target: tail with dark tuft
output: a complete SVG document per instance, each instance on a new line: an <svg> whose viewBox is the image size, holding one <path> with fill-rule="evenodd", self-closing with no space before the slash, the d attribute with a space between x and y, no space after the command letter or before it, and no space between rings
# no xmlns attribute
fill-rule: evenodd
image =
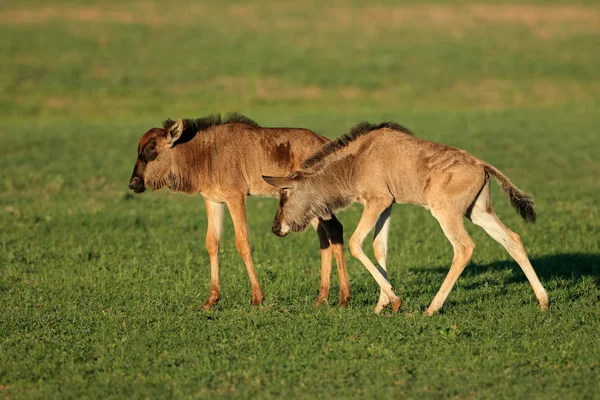
<svg viewBox="0 0 600 400"><path fill-rule="evenodd" d="M520 190L504 175L496 168L488 164L483 167L487 173L495 177L504 193L508 195L511 204L526 222L532 223L536 222L537 216L534 207L533 199L528 195Z"/></svg>

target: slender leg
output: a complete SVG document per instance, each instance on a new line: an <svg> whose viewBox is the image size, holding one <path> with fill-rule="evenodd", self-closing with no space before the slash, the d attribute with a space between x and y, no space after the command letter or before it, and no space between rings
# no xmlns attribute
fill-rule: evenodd
<svg viewBox="0 0 600 400"><path fill-rule="evenodd" d="M383 292L387 295L391 302L393 311L397 313L402 303L401 299L396 296L391 285L384 276L381 269L377 268L364 253L362 246L365 238L375 225L381 213L390 206L391 201L381 199L379 200L373 200L366 203L361 219L355 231L350 240L350 249L353 256L361 261L377 282Z"/></svg>
<svg viewBox="0 0 600 400"><path fill-rule="evenodd" d="M382 271L382 275L387 279L388 278L387 273L386 261L388 246L388 239L390 222L391 218L392 206L390 206L382 212L377 221L375 228L373 246L375 257ZM390 298L380 289L380 296L377 305L375 309L375 313L378 313L386 307L390 302Z"/></svg>
<svg viewBox="0 0 600 400"><path fill-rule="evenodd" d="M454 258L450 270L437 294L430 305L425 312L425 315L431 316L441 308L443 304L458 278L464 269L472 254L475 247L463 224L463 215L459 212L443 210L438 211L432 209L432 213L439 222L446 236L451 243L454 249Z"/></svg>
<svg viewBox="0 0 600 400"><path fill-rule="evenodd" d="M203 304L202 309L206 310L210 308L219 300L220 293L218 254L223 224L224 204L212 202L205 198L206 207L208 219L208 223L206 239L206 248L209 255L211 276L210 295Z"/></svg>
<svg viewBox="0 0 600 400"><path fill-rule="evenodd" d="M241 196L226 200L231 215L235 231L236 246L239 254L245 264L252 287L252 305L260 305L264 298L264 296L256 275L252 258L247 224L245 202L245 196Z"/></svg>
<svg viewBox="0 0 600 400"><path fill-rule="evenodd" d="M325 228L321 225L317 219L310 222L317 232L319 238L321 258L321 277L319 293L315 303L315 307L320 305L328 300L330 291L330 281L332 262L332 249Z"/></svg>
<svg viewBox="0 0 600 400"><path fill-rule="evenodd" d="M351 296L348 276L344 251L343 226L333 214L329 220L320 220L320 225L323 226L327 233L328 238L335 257L337 266L340 290L340 297L338 305L345 308L349 303Z"/></svg>
<svg viewBox="0 0 600 400"><path fill-rule="evenodd" d="M548 295L546 291L539 280L528 258L523 245L518 234L514 233L501 222L492 209L489 197L489 188L486 187L475 203L471 215L472 222L481 227L495 240L502 245L519 265L526 276L539 302L541 310L547 310L549 303Z"/></svg>

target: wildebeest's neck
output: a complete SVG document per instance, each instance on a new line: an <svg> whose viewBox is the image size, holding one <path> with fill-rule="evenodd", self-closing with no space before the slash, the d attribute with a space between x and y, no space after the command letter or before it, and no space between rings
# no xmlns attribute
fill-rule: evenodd
<svg viewBox="0 0 600 400"><path fill-rule="evenodd" d="M350 155L330 163L324 168L314 174L308 176L304 179L303 186L310 194L310 201L317 215L321 217L326 217L330 214L351 204L354 197L353 184L352 164L354 159L354 155Z"/></svg>
<svg viewBox="0 0 600 400"><path fill-rule="evenodd" d="M204 132L188 142L173 147L172 152L172 163L169 175L169 187L174 191L186 192L191 194L202 190L202 188L215 183L214 170L213 166L214 162L214 157L213 153L216 149L214 141L214 135L209 132Z"/></svg>

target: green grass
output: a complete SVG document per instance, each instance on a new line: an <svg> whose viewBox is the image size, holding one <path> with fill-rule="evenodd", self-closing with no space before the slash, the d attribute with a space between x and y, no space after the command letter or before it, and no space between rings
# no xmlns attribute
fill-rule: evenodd
<svg viewBox="0 0 600 400"><path fill-rule="evenodd" d="M596 3L508 2L502 4L434 1L429 5L387 2L378 7L338 0L331 2L215 2L190 6L185 2L19 2L0 9L0 385L0 398L189 398L193 397L326 398L597 398L600 387L600 165L598 158L600 119L600 9ZM221 252L222 299L211 312L198 311L209 288L208 258L203 246L206 220L202 198L159 192L135 196L126 189L140 135L167 117L194 117L234 110L244 112L265 126L303 126L333 138L359 120L397 120L422 137L463 148L496 166L536 199L539 222L526 226L494 185L494 207L503 221L520 235L552 302L549 312L541 313L524 275L503 249L479 229L467 226L478 249L438 316L422 316L446 275L453 252L433 216L415 206L396 206L392 218L389 259L390 280L405 302L399 315L372 315L379 288L364 268L347 254L353 298L347 311L336 307L337 283L332 290L331 306L312 309L319 283L318 241L313 231L279 240L269 231L277 200L249 198L248 211L254 258L266 299L261 308L250 307L250 285L234 245L232 225L227 217ZM354 206L339 214L348 239L360 216L360 207Z"/></svg>

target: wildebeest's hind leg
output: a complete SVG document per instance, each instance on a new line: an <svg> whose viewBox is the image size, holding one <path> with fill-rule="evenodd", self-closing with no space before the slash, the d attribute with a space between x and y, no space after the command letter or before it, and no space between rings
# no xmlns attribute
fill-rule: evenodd
<svg viewBox="0 0 600 400"><path fill-rule="evenodd" d="M392 199L385 199L371 199L365 205L361 219L355 231L350 240L350 250L353 256L361 261L377 282L383 292L387 295L391 302L393 311L397 313L402 303L401 299L395 295L391 285L381 272L370 260L363 251L362 246L365 238L375 225L381 213L385 211L392 203Z"/></svg>
<svg viewBox="0 0 600 400"><path fill-rule="evenodd" d="M325 228L336 262L338 272L340 295L338 306L346 308L351 297L349 282L344 251L343 226L337 219L335 215L331 215L331 218L327 220L320 219L320 225Z"/></svg>
<svg viewBox="0 0 600 400"><path fill-rule="evenodd" d="M221 203L215 203L205 198L208 221L206 240L206 248L209 255L211 275L210 294L204 303L201 309L206 310L210 308L219 300L220 294L218 255L223 224L224 205Z"/></svg>
<svg viewBox="0 0 600 400"><path fill-rule="evenodd" d="M252 287L252 305L260 305L264 298L264 296L256 275L251 254L251 247L249 239L248 229L246 216L245 199L244 194L227 199L226 203L230 211L235 231L235 241L238 252L245 264Z"/></svg>
<svg viewBox="0 0 600 400"><path fill-rule="evenodd" d="M549 301L548 296L533 268L528 258L519 236L506 227L497 217L491 206L489 183L489 178L483 189L475 202L471 212L470 218L472 222L481 227L495 240L503 246L520 266L530 283L539 302L541 309L544 310L548 308Z"/></svg>
<svg viewBox="0 0 600 400"><path fill-rule="evenodd" d="M379 265L382 269L381 274L387 279L388 277L386 263L388 244L388 238L390 222L391 218L392 206L390 206L380 214L375 227L373 245L374 253ZM378 313L390 303L388 296L380 288L380 296L374 312Z"/></svg>
<svg viewBox="0 0 600 400"><path fill-rule="evenodd" d="M330 291L330 282L332 262L332 248L326 231L323 225L319 221L317 218L311 222L318 235L320 247L321 261L320 286L317 299L315 303L315 307L320 305L328 300Z"/></svg>
<svg viewBox="0 0 600 400"><path fill-rule="evenodd" d="M430 305L424 313L430 316L440 309L458 278L464 269L472 254L475 247L463 224L463 215L452 208L447 209L431 209L431 212L440 224L446 236L451 243L454 249L454 258L450 270L445 279L441 287Z"/></svg>

